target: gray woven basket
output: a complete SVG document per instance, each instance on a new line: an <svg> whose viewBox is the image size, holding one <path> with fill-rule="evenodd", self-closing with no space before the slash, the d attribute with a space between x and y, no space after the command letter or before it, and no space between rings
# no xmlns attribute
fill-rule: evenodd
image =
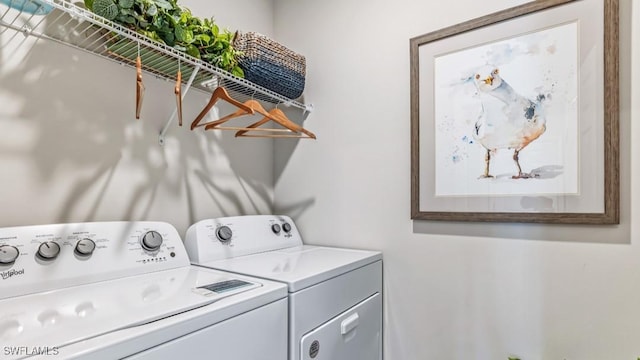
<svg viewBox="0 0 640 360"><path fill-rule="evenodd" d="M246 79L277 93L291 99L299 98L304 90L306 73L306 62L305 57L287 48L281 44L265 36L255 32L249 32L245 33L237 32L234 41L234 47L243 53L239 60L239 64L245 73Z"/></svg>

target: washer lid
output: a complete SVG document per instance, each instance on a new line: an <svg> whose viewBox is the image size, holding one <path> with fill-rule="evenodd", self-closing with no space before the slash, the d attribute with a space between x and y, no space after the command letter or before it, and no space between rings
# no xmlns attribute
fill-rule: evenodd
<svg viewBox="0 0 640 360"><path fill-rule="evenodd" d="M0 343L5 346L26 349L53 349L122 329L135 327L213 303L221 299L263 286L261 284L234 275L191 266L181 268L68 288L41 293L10 298L0 301L0 306L3 310L0 316ZM225 306L218 307L213 305L212 310L229 311L224 307L230 303L226 302ZM228 313L228 317L237 315Z"/></svg>
<svg viewBox="0 0 640 360"><path fill-rule="evenodd" d="M287 283L290 292L295 292L382 259L381 252L303 245L285 249L203 263L198 265Z"/></svg>

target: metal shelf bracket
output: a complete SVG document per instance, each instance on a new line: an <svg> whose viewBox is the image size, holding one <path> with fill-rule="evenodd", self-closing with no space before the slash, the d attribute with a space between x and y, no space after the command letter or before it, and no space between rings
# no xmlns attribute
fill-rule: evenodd
<svg viewBox="0 0 640 360"><path fill-rule="evenodd" d="M177 108L174 108L172 114L164 126L159 135L159 142L160 146L164 146L165 142L165 136L171 124L175 119L177 115ZM200 69L200 67L196 66L182 92L182 101L185 98L190 88Z"/></svg>

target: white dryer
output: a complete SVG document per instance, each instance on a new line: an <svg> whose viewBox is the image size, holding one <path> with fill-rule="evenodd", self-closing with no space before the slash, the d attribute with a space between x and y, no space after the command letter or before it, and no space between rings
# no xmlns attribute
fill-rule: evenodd
<svg viewBox="0 0 640 360"><path fill-rule="evenodd" d="M189 228L186 235L185 244L192 263L202 266L281 282L287 284L289 295L289 360L380 360L382 356L382 256L380 252L303 245L300 234L292 220L285 216L258 215L220 218L200 221Z"/></svg>
<svg viewBox="0 0 640 360"><path fill-rule="evenodd" d="M181 238L173 226L160 222L101 222L0 228L0 359L200 359L209 358L237 360L285 359L287 355L287 290L284 284L191 266ZM251 346L247 346L247 339L251 339Z"/></svg>

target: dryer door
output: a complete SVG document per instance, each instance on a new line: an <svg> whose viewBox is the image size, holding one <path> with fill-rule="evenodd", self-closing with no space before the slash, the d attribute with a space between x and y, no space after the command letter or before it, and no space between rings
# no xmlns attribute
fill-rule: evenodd
<svg viewBox="0 0 640 360"><path fill-rule="evenodd" d="M382 308L381 294L377 293L370 297L303 336L301 340L301 352L300 359L309 360L378 360L382 359L381 346Z"/></svg>

